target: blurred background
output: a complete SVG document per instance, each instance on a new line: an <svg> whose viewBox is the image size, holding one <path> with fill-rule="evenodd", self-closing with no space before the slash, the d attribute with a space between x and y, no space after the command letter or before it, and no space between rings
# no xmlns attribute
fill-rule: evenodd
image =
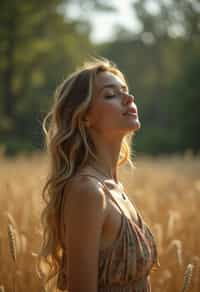
<svg viewBox="0 0 200 292"><path fill-rule="evenodd" d="M43 145L41 126L41 122L52 101L52 97L56 87L63 79L89 56L101 56L111 59L125 73L131 92L135 95L142 126L134 143L134 148L137 153L148 153L152 154L184 152L188 150L196 154L200 147L200 84L199 80L200 72L200 4L198 0L132 0L121 1L113 0L108 2L101 0L64 0L22 1L9 0L0 2L0 141L1 149L9 156L24 152L31 152L42 149Z"/></svg>
<svg viewBox="0 0 200 292"><path fill-rule="evenodd" d="M49 161L44 152L44 138L42 130L42 121L51 106L55 87L89 56L102 56L111 60L124 72L131 92L135 96L142 128L137 132L133 144L135 169L132 173L126 166L120 167L119 175L130 200L134 201L153 232L157 243L161 268L152 274L152 292L200 292L200 240L199 233L200 219L199 215L200 205L200 48L200 4L199 0L75 0L0 0L0 7L0 223L0 291L45 291L37 275L35 265L41 241L41 232L40 217L43 204L41 193L47 178Z"/></svg>

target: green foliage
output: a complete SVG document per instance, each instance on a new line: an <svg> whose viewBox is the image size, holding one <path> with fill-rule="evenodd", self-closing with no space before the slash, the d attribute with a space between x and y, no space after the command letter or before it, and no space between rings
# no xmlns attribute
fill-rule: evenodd
<svg viewBox="0 0 200 292"><path fill-rule="evenodd" d="M70 1L53 0L47 1L23 1L1 1L0 6L0 43L2 44L0 54L0 78L3 81L0 86L0 113L1 117L0 132L2 138L7 147L7 154L19 151L21 142L21 148L33 149L37 145L41 145L41 122L43 115L48 111L48 106L52 101L52 96L58 83L62 81L66 76L70 72L82 61L85 56L92 52L93 48L89 38L89 33L90 29L86 22L69 20L66 15L59 12L59 8ZM27 146L32 144L33 147Z"/></svg>
<svg viewBox="0 0 200 292"><path fill-rule="evenodd" d="M200 141L198 133L200 133L199 118L200 114L199 79L200 58L199 15L199 5L197 8L197 1L161 1L157 2L157 10L153 12L148 8L149 2L146 0L139 0L134 2L134 6L136 10L137 16L141 24L141 31L135 35L125 34L116 34L116 40L111 43L104 44L99 46L99 52L104 56L113 60L122 70L127 78L130 90L134 95L138 109L142 127L138 133L134 143L134 147L137 152L146 152L154 154L164 152L172 152L185 151L189 149L196 153L200 150ZM179 36L174 32L179 28Z"/></svg>
<svg viewBox="0 0 200 292"><path fill-rule="evenodd" d="M200 84L199 80L200 72L200 42L197 47L192 50L190 48L190 54L187 55L180 78L176 82L171 88L171 94L175 100L175 105L173 109L174 119L178 120L177 121L177 125L179 129L180 133L180 146L181 150L185 150L189 148L193 149L194 153L198 153L200 146L200 108L200 94L199 96L200 88Z"/></svg>
<svg viewBox="0 0 200 292"><path fill-rule="evenodd" d="M6 153L10 155L23 151L34 151L42 148L43 141L41 125L43 116L47 112L57 85L89 55L102 55L114 61L125 74L131 91L135 96L142 126L133 145L137 152L148 152L154 154L162 152L173 152L184 151L189 148L196 153L200 150L200 127L199 86L200 66L199 7L197 0L165 1L166 0L156 1L157 9L154 11L149 8L149 1L145 0L134 1L133 5L138 19L141 25L140 31L136 34L119 27L115 31L115 41L94 47L90 39L91 27L87 17L93 10L98 9L109 12L113 9L112 4L99 0L61 0L27 1L5 0L0 2L0 115L0 143L6 146ZM79 19L69 19L68 14L69 5L79 7Z"/></svg>

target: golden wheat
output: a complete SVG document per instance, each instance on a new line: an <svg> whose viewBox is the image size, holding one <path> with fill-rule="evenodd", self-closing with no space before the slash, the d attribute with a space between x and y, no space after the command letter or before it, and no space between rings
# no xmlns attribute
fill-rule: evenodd
<svg viewBox="0 0 200 292"><path fill-rule="evenodd" d="M177 262L180 268L181 268L183 264L182 249L182 242L179 240L175 239L171 241L168 247L167 251L173 250L171 249L175 247L176 256Z"/></svg>
<svg viewBox="0 0 200 292"><path fill-rule="evenodd" d="M194 273L195 271L193 278L194 276L194 289L197 290L199 286L200 280L200 257L196 256L194 256L193 259L194 269Z"/></svg>
<svg viewBox="0 0 200 292"><path fill-rule="evenodd" d="M189 288L191 281L193 269L193 265L192 264L188 264L188 265L184 274L183 288L182 288L181 292L185 292L189 291Z"/></svg>
<svg viewBox="0 0 200 292"><path fill-rule="evenodd" d="M135 203L152 230L158 245L158 249L161 267L156 271L151 273L152 292L176 292L181 290L185 292L189 289L193 292L200 292L200 254L199 250L200 242L199 231L200 219L198 215L200 206L200 159L188 154L184 156L158 157L136 157L136 169L131 175L129 168L121 167L119 174L120 180L126 188L127 195ZM2 291L13 291L13 280L18 292L32 291L44 291L41 281L36 273L36 260L41 243L40 216L43 205L41 198L41 192L48 169L48 161L46 156L38 154L26 157L21 155L12 161L0 156L1 169L0 167L1 193L0 216L1 227L0 234L0 254L1 260L0 275ZM184 277L184 286L183 279L184 266L189 262L194 266L187 267ZM16 269L16 278L13 277Z"/></svg>
<svg viewBox="0 0 200 292"><path fill-rule="evenodd" d="M9 223L8 226L8 239L10 251L13 261L16 262L17 256L16 238L16 233L14 228L12 224Z"/></svg>
<svg viewBox="0 0 200 292"><path fill-rule="evenodd" d="M163 252L163 229L161 224L157 223L155 224L154 224L153 228L155 232L155 236L157 241L157 245L159 249L160 252Z"/></svg>
<svg viewBox="0 0 200 292"><path fill-rule="evenodd" d="M19 235L20 241L19 248L20 252L25 253L27 250L27 245L28 245L27 241L27 237L25 233L24 232Z"/></svg>
<svg viewBox="0 0 200 292"><path fill-rule="evenodd" d="M0 286L0 292L5 292L4 286Z"/></svg>
<svg viewBox="0 0 200 292"><path fill-rule="evenodd" d="M7 219L9 224L12 225L15 230L17 225L15 220L12 214L8 212L6 212L4 213Z"/></svg>
<svg viewBox="0 0 200 292"><path fill-rule="evenodd" d="M170 209L168 214L169 218L168 216L167 231L167 235L169 238L173 237L173 235L177 226L178 221L180 217L180 215L177 211L171 210Z"/></svg>

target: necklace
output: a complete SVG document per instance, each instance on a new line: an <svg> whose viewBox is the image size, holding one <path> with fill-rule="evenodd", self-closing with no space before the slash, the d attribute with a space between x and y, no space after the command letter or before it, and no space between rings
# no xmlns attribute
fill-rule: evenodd
<svg viewBox="0 0 200 292"><path fill-rule="evenodd" d="M108 176L104 174L101 170L97 168L93 165L91 165L94 169L105 177L106 177ZM124 201L125 200L127 199L124 193L124 191L122 191L121 187L120 189L120 193ZM120 187L116 184L114 185L117 185L118 189ZM120 185L122 185L121 182Z"/></svg>

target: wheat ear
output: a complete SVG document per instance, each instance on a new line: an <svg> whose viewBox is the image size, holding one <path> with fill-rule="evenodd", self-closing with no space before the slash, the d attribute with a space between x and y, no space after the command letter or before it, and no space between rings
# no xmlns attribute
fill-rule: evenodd
<svg viewBox="0 0 200 292"><path fill-rule="evenodd" d="M185 271L184 276L183 288L182 288L181 292L185 292L189 291L189 288L191 281L193 269L193 264L188 264L188 265Z"/></svg>
<svg viewBox="0 0 200 292"><path fill-rule="evenodd" d="M13 261L16 262L17 255L16 240L16 233L14 228L12 224L9 223L8 226L8 239L10 251Z"/></svg>
<svg viewBox="0 0 200 292"><path fill-rule="evenodd" d="M193 259L194 268L193 277L193 282L196 289L195 291L197 291L199 286L199 281L200 281L199 277L200 269L200 257L196 256L194 256Z"/></svg>

